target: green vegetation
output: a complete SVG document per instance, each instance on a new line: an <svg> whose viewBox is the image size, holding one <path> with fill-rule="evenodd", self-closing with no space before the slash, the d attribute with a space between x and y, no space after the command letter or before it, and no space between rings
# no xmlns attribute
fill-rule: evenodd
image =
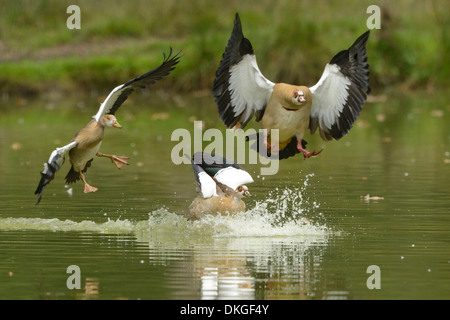
<svg viewBox="0 0 450 320"><path fill-rule="evenodd" d="M177 52L181 49L184 56L174 75L160 84L168 89L188 91L209 90L222 54L230 34L235 12L240 12L245 35L251 40L263 73L273 81L313 84L318 80L325 64L340 50L347 48L366 29L367 7L375 3L382 9L381 30L373 30L368 46L372 88L381 91L393 86L405 89L420 86L428 88L447 85L450 73L448 60L449 44L449 1L437 1L299 1L295 0L261 1L211 1L203 0L181 1L172 0L98 1L62 1L58 0L34 1L27 0L15 1L0 0L0 92L10 94L29 95L51 90L74 91L106 90L154 67L162 61L162 52L168 52L170 46ZM81 30L70 30L66 27L67 7L76 3L81 9Z"/></svg>

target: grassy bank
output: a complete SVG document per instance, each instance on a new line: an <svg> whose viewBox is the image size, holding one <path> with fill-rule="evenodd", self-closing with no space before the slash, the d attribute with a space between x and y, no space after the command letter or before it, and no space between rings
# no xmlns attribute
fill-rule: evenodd
<svg viewBox="0 0 450 320"><path fill-rule="evenodd" d="M372 88L382 91L393 86L404 88L446 86L450 73L448 60L449 44L449 17L450 5L448 1L304 1L290 0L268 1L209 1L205 0L177 1L173 0L153 1L138 0L134 1L2 1L0 15L0 92L9 94L30 95L56 90L66 92L108 89L152 68L162 62L162 53L172 47L176 52L182 49L184 57L173 75L160 84L168 89L188 91L210 90L217 67L231 31L235 11L240 13L245 35L252 41L262 72L271 80L312 85L317 81L325 65L335 53L346 48L366 29L367 7L375 3L382 9L381 30L373 30L368 46ZM66 8L71 4L77 4L81 10L81 30L69 30L66 26L67 15Z"/></svg>

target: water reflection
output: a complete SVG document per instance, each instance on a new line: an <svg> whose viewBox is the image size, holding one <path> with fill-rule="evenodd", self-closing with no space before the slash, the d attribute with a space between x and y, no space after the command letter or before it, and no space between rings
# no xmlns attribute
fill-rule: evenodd
<svg viewBox="0 0 450 320"><path fill-rule="evenodd" d="M75 295L77 300L86 300L97 299L99 295L99 279L97 278L86 277L85 280L84 292L80 293L78 291Z"/></svg>
<svg viewBox="0 0 450 320"><path fill-rule="evenodd" d="M267 207L260 205L242 214L229 217L213 217L199 221L187 221L181 216L165 211L156 212L150 215L149 224L139 227L140 231L136 233L137 241L147 243L149 247L149 262L156 264L171 262L169 268L171 277L181 282L189 278L192 289L187 295L197 295L202 299L264 299L285 298L296 299L315 295L314 286L321 277L321 264L328 240L332 233L326 226L313 224L300 218L292 218L290 222L281 225L273 222L280 220L280 215L285 215L284 211L267 211ZM174 290L172 296L178 299L186 298L185 287L182 291Z"/></svg>
<svg viewBox="0 0 450 320"><path fill-rule="evenodd" d="M326 246L328 235L317 236L301 236L275 239L262 237L256 238L251 237L242 239L228 238L210 239L210 241L192 241L186 242L186 248L178 248L183 252L188 252L188 258L180 256L170 267L171 278L180 279L193 279L192 285L194 290L189 294L198 295L202 299L276 299L284 298L295 299L313 297L317 294L315 285L321 278L321 264ZM159 249L150 249L153 257L160 256L153 262L161 263L161 254L173 250L173 244L168 243L161 249L161 240L148 239L149 248L157 246ZM173 298L181 299L186 297L186 292L174 290ZM212 252L211 248L215 248Z"/></svg>

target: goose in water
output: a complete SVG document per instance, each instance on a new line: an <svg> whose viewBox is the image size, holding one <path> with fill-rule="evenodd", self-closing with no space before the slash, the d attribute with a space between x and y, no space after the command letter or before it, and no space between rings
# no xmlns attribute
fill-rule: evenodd
<svg viewBox="0 0 450 320"><path fill-rule="evenodd" d="M197 190L198 194L190 206L190 219L199 219L207 214L218 215L230 214L245 211L245 204L242 198L251 196L246 184L254 182L250 174L239 165L226 158L201 152L198 152L193 155L191 161L197 184Z"/></svg>

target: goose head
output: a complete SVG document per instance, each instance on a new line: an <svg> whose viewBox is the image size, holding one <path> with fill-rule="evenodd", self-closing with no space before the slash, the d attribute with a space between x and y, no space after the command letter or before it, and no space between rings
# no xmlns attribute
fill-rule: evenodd
<svg viewBox="0 0 450 320"><path fill-rule="evenodd" d="M114 115L109 114L102 116L100 119L100 124L104 127L112 127L116 128L121 129L122 127L119 123Z"/></svg>
<svg viewBox="0 0 450 320"><path fill-rule="evenodd" d="M306 102L305 94L303 90L297 90L292 93L292 103L295 105L300 105Z"/></svg>
<svg viewBox="0 0 450 320"><path fill-rule="evenodd" d="M240 185L236 190L237 193L239 198L246 197L251 197L251 195L249 191L247 186L244 185Z"/></svg>

